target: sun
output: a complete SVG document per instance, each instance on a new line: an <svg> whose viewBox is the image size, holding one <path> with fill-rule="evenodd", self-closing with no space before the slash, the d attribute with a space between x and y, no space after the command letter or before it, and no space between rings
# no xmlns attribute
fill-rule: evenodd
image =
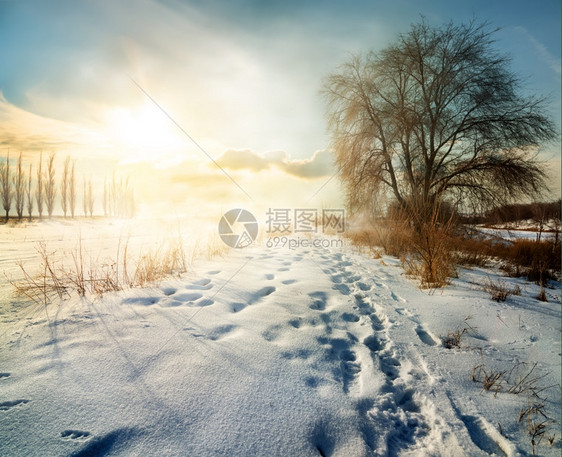
<svg viewBox="0 0 562 457"><path fill-rule="evenodd" d="M156 164L162 164L181 160L182 156L185 157L186 141L179 130L158 107L148 101L138 108L112 108L107 115L107 121L109 133L112 142L116 148L116 153L123 163L148 162Z"/></svg>

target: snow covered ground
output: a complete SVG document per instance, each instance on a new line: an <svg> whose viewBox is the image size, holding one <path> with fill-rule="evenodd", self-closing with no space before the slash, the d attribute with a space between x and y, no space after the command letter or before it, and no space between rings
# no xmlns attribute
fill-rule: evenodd
<svg viewBox="0 0 562 457"><path fill-rule="evenodd" d="M489 237L502 238L508 240L515 240L522 239L534 241L537 239L538 233L536 230L515 229L499 228L494 228L478 227L478 231L485 235ZM551 232L546 231L541 233L541 240L552 240L555 235Z"/></svg>
<svg viewBox="0 0 562 457"><path fill-rule="evenodd" d="M537 400L526 392L508 393L518 376L508 370L519 366L520 378L536 363L536 367L523 385L531 389L553 386L537 394L544 399L543 413L554 420L536 451L537 455L560 456L560 290L548 290L548 303L537 301L538 286L507 277L503 280L511 286L519 284L522 292L498 304L481 287L489 280L498 281L495 271L481 269L465 270L442 291L420 290L414 281L405 277L398 261L389 257L374 260L347 247L287 249L257 246L231 251L227 256L195 261L192 272L150 288L129 290L89 299L74 298L45 307L27 304L9 295L4 282L0 322L0 456L297 456L532 456L526 415L519 424L520 412ZM13 260L21 254L33 260L33 243L38 240L29 231L3 227L0 268L14 273ZM499 393L489 392L472 379L473 369L484 364L487 374L505 371ZM459 348L448 349L441 344L441 335L468 327ZM557 433L551 447L545 437ZM545 419L537 414L530 416L538 423Z"/></svg>

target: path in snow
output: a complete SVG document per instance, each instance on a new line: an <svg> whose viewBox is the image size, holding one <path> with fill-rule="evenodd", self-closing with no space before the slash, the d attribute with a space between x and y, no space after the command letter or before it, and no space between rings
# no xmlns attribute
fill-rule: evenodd
<svg viewBox="0 0 562 457"><path fill-rule="evenodd" d="M90 302L75 300L29 316L24 331L4 334L0 380L0 455L201 455L397 456L416 455L517 455L515 446L497 431L463 392L455 392L443 369L428 354L442 349L439 339L409 307L407 299L400 296L405 282L396 268L373 261L364 266L360 255L317 249L299 251L252 248L202 267L189 279L170 281L157 288L127 291ZM410 285L409 294L422 294Z"/></svg>

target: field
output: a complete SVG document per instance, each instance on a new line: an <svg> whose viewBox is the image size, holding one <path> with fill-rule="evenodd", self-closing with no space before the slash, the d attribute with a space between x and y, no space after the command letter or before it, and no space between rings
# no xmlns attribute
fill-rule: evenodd
<svg viewBox="0 0 562 457"><path fill-rule="evenodd" d="M539 286L519 278L505 278L497 268L460 269L457 278L440 290L421 290L416 281L406 276L397 258L386 256L375 258L344 240L331 246L267 247L263 239L250 248L225 250L207 236L192 237L188 224L168 221L67 223L61 220L24 227L0 226L1 311L0 318L0 455L20 456L189 455L409 456L560 455L560 284L551 281L545 301L538 301ZM61 256L61 265L72 265L71 256L81 246L86 265L105 263L127 244L132 272L139 253L160 246L158 232L174 238L177 232L185 247L186 271L148 285L101 294L67 292L46 302L15 295L8 278L17 285L23 276L15 261L22 260L30 274L41 272L37 243L44 242L52 256ZM507 291L504 302L491 298L498 287Z"/></svg>

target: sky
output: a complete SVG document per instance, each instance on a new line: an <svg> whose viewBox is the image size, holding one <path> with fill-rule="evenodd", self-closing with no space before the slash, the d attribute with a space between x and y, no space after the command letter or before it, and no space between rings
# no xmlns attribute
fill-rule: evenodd
<svg viewBox="0 0 562 457"><path fill-rule="evenodd" d="M560 2L453 0L340 1L162 0L68 1L0 0L0 156L23 154L26 161L36 161L38 153L55 154L61 163L68 154L76 160L78 172L99 187L107 175L132 176L140 205L163 201L179 213L194 211L204 199L216 211L239 206L333 207L344 204L333 164L326 124L326 104L320 93L324 78L353 54L382 49L423 16L432 26L448 22L487 21L492 28L498 27L496 48L512 55L512 69L522 77L525 92L547 96L549 113L560 127L560 21ZM560 145L555 143L540 151L552 172L552 196L560 195Z"/></svg>

